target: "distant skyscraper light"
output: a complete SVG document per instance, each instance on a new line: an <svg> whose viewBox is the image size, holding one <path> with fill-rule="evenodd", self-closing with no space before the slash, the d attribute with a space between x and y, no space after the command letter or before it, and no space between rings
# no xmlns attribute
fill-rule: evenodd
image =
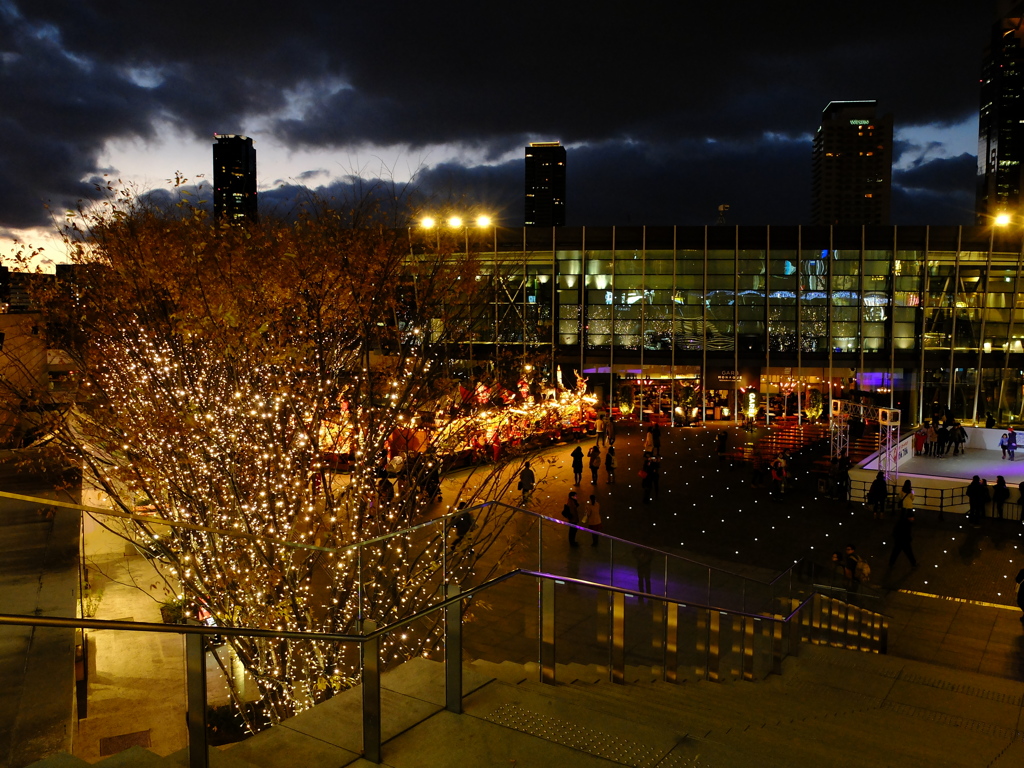
<svg viewBox="0 0 1024 768"><path fill-rule="evenodd" d="M214 181L214 214L217 222L225 218L231 222L243 220L257 221L257 187L256 152L251 138L232 134L215 134L216 142L213 146Z"/></svg>
<svg viewBox="0 0 1024 768"><path fill-rule="evenodd" d="M525 211L524 222L526 226L548 227L565 225L566 166L566 149L557 142L532 142L525 150Z"/></svg>

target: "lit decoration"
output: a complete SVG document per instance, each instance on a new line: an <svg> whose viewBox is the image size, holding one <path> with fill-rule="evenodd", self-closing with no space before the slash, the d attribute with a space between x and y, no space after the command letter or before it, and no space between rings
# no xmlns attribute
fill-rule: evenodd
<svg viewBox="0 0 1024 768"><path fill-rule="evenodd" d="M385 625L434 603L444 583L460 583L494 544L498 563L514 537L501 534L511 515L490 515L475 529L473 547L453 547L449 525L382 540L378 538L447 512L455 504L502 497L518 473L501 469L521 459L536 432L578 429L593 402L583 391L554 391L547 401L514 396L520 364L506 383L475 381L458 352L487 282L468 279L480 270L464 236L451 238L437 226L421 244L380 223L371 211L316 210L288 225L271 221L214 230L202 211L183 207L173 215L160 214L127 194L111 200L106 214L71 219L67 241L76 261L72 279L56 283L40 300L47 310L49 346L65 349L82 377L76 408L47 410L46 438L82 463L86 478L123 513L144 508L154 521L100 521L142 549L178 600L220 626L359 634L361 619ZM230 647L257 686L269 720L277 722L355 682L359 648L314 640L289 641L229 637ZM436 648L440 634L439 615L382 638L385 665ZM439 504L440 480L460 463L474 466L472 481ZM473 573L485 578L497 564Z"/></svg>

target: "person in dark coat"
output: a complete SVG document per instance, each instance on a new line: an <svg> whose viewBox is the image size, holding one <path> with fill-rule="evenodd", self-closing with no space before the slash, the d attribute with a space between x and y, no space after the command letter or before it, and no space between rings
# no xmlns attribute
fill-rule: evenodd
<svg viewBox="0 0 1024 768"><path fill-rule="evenodd" d="M995 512L1000 519L1004 518L1004 505L1009 497L1009 489L1006 484L1004 476L997 476L996 482L992 490L992 498Z"/></svg>
<svg viewBox="0 0 1024 768"><path fill-rule="evenodd" d="M609 484L613 484L615 481L615 471L617 467L617 461L615 455L615 449L613 446L609 446L605 456L605 467Z"/></svg>
<svg viewBox="0 0 1024 768"><path fill-rule="evenodd" d="M570 547L575 547L579 546L576 540L577 526L580 520L580 515L579 511L580 505L575 491L570 491L567 502L563 509L563 516L569 523L568 539Z"/></svg>
<svg viewBox="0 0 1024 768"><path fill-rule="evenodd" d="M1016 590L1017 590L1016 601L1019 608L1024 612L1024 568L1021 568L1015 578ZM1024 614L1023 612L1020 621L1024 623Z"/></svg>
<svg viewBox="0 0 1024 768"><path fill-rule="evenodd" d="M889 561L890 569L894 565L900 553L905 553L910 561L912 568L916 568L918 563L912 549L912 527L915 520L914 514L912 510L900 515L893 529L894 546Z"/></svg>
<svg viewBox="0 0 1024 768"><path fill-rule="evenodd" d="M572 461L572 469L574 477L574 485L579 486L582 480L584 452L578 444L571 453Z"/></svg>
<svg viewBox="0 0 1024 768"><path fill-rule="evenodd" d="M590 448L587 454L589 460L588 465L590 469L592 477L592 484L596 485L598 481L598 474L601 464L601 454L600 449L596 444Z"/></svg>
<svg viewBox="0 0 1024 768"><path fill-rule="evenodd" d="M652 427L652 433L654 452L655 456L661 456L661 431L659 423L655 423Z"/></svg>
<svg viewBox="0 0 1024 768"><path fill-rule="evenodd" d="M979 526L984 515L984 505L983 496L984 492L978 475L974 475L972 481L965 491L969 506L968 519L971 525L975 526Z"/></svg>
<svg viewBox="0 0 1024 768"><path fill-rule="evenodd" d="M885 502L888 496L888 488L885 479L884 472L879 471L874 479L867 495L867 501L872 505L873 513L873 519L884 519Z"/></svg>

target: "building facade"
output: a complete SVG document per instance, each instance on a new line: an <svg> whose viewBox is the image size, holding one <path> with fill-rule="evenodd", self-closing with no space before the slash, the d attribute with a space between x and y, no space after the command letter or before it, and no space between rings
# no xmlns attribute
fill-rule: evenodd
<svg viewBox="0 0 1024 768"><path fill-rule="evenodd" d="M491 281L490 302L476 306L469 359L484 360L497 354L551 355L550 370L580 371L607 402L619 398L624 387L670 390L682 387L700 391L727 415L748 412L751 402L790 410L814 388L827 399L852 392L880 406L900 408L908 422L939 414L983 421L988 411L1004 422L1024 419L1024 281L1022 277L1022 232L983 227L910 227L721 226L715 227L616 227L495 229L475 234L470 246L483 257L481 279Z"/></svg>
<svg viewBox="0 0 1024 768"><path fill-rule="evenodd" d="M822 121L814 139L812 169L812 223L818 225L888 225L890 220L891 181L893 124L891 115L877 116L877 102L865 101L831 101L822 113Z"/></svg>
<svg viewBox="0 0 1024 768"><path fill-rule="evenodd" d="M1017 224L1021 221L1021 190L1024 179L1024 54L1021 44L1024 3L1016 3L1010 12L993 25L990 41L984 52L981 81L976 212L977 224L985 225L999 214L1009 214Z"/></svg>
<svg viewBox="0 0 1024 768"><path fill-rule="evenodd" d="M257 187L256 154L252 139L244 136L215 134L216 142L213 146L214 215L216 220L226 219L231 222L241 220L257 221Z"/></svg>
<svg viewBox="0 0 1024 768"><path fill-rule="evenodd" d="M566 149L557 142L535 142L525 148L525 199L524 222L527 227L565 226L566 169Z"/></svg>

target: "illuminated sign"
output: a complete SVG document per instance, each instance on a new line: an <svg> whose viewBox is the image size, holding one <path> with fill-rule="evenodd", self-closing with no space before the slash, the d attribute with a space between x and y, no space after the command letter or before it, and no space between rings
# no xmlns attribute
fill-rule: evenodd
<svg viewBox="0 0 1024 768"><path fill-rule="evenodd" d="M860 119L852 119L849 121L851 125L866 125L870 123L870 120Z"/></svg>

